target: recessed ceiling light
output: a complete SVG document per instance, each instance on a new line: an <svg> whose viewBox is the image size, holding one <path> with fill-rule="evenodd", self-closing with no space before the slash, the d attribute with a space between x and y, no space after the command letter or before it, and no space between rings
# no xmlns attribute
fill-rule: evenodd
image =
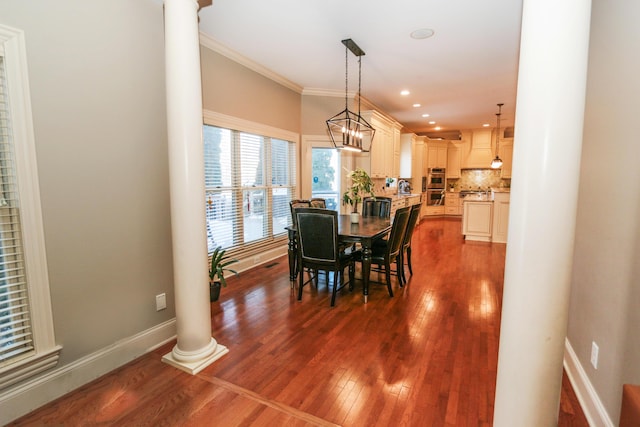
<svg viewBox="0 0 640 427"><path fill-rule="evenodd" d="M433 36L434 34L434 30L432 29L427 28L423 28L421 29L417 29L410 33L410 37L414 39L425 39Z"/></svg>
<svg viewBox="0 0 640 427"><path fill-rule="evenodd" d="M489 127L491 125L487 123L485 123L481 126L485 127Z"/></svg>
<svg viewBox="0 0 640 427"><path fill-rule="evenodd" d="M429 121L430 126L431 125L433 125L437 122L433 121Z"/></svg>
<svg viewBox="0 0 640 427"><path fill-rule="evenodd" d="M439 126L437 126L434 128L436 131L441 130L441 127Z"/></svg>
<svg viewBox="0 0 640 427"><path fill-rule="evenodd" d="M425 113L421 115L423 116L421 117L425 118L431 116L427 113Z"/></svg>
<svg viewBox="0 0 640 427"><path fill-rule="evenodd" d="M403 90L399 93L403 96L406 96L410 94L411 93L407 90Z"/></svg>
<svg viewBox="0 0 640 427"><path fill-rule="evenodd" d="M416 108L421 107L421 104L417 103L416 103L412 105L414 106L412 107Z"/></svg>

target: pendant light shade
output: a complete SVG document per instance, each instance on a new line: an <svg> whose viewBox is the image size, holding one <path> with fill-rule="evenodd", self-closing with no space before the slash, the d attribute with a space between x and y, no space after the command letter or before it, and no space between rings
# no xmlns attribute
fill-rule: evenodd
<svg viewBox="0 0 640 427"><path fill-rule="evenodd" d="M333 144L337 149L341 149L358 152L369 152L375 134L375 130L360 114L361 86L361 57L366 55L352 39L346 39L341 41L345 46L345 109L326 121L327 126L330 137ZM349 49L358 59L359 70L358 85L358 111L356 114L348 109L348 53Z"/></svg>
<svg viewBox="0 0 640 427"><path fill-rule="evenodd" d="M500 108L497 114L496 112L497 119L496 138L496 157L492 160L491 164L491 168L498 169L502 167L503 162L499 156L499 145L500 131L500 127L501 109L504 104L500 103L496 105Z"/></svg>

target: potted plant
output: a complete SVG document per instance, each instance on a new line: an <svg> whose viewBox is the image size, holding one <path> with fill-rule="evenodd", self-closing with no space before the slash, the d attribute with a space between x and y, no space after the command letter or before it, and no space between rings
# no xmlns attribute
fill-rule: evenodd
<svg viewBox="0 0 640 427"><path fill-rule="evenodd" d="M217 301L219 297L221 286L227 287L226 280L224 276L225 271L231 272L237 276L240 274L236 271L226 267L239 261L236 259L224 255L226 251L219 246L214 251L211 256L211 262L209 271L210 301Z"/></svg>
<svg viewBox="0 0 640 427"><path fill-rule="evenodd" d="M374 184L366 171L360 168L358 168L348 173L347 177L351 180L351 185L343 195L343 202L352 205L351 222L356 224L359 220L358 203L362 202L363 198L368 195L375 197L373 193Z"/></svg>

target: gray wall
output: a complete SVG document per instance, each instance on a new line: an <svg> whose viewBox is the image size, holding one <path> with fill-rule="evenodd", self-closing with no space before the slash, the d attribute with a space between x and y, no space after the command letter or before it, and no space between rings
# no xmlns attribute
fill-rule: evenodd
<svg viewBox="0 0 640 427"><path fill-rule="evenodd" d="M301 95L267 78L260 74L245 67L206 47L201 47L203 102L204 109L293 132L300 134L301 108Z"/></svg>
<svg viewBox="0 0 640 427"><path fill-rule="evenodd" d="M573 275L568 337L591 382L614 423L619 420L622 383L640 383L640 165L639 121L640 103L640 57L637 53L640 46L640 29L637 24L640 14L640 2L623 0L593 0L586 110ZM590 365L591 344L594 340L600 348L598 370Z"/></svg>
<svg viewBox="0 0 640 427"><path fill-rule="evenodd" d="M59 366L63 366L127 337L137 334L174 317L164 76L163 16L161 3L154 0L112 0L105 2L77 0L38 1L2 0L0 4L0 23L25 31L39 177L56 341L63 346ZM155 311L155 294L167 292L168 310Z"/></svg>

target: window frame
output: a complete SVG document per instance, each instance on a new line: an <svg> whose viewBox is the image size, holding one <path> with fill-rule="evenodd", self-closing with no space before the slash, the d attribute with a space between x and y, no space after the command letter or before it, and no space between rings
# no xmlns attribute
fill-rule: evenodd
<svg viewBox="0 0 640 427"><path fill-rule="evenodd" d="M204 109L203 116L203 125L213 126L237 132L245 133L273 139L281 140L293 143L294 147L294 153L292 157L295 162L290 186L274 185L271 181L272 176L264 176L262 185L254 187L237 186L233 182L231 187L224 186L215 190L238 192L237 197L242 197L244 191L254 189L264 191L265 203L269 206L273 206L272 194L274 188L290 188L291 199L297 197L299 185L298 181L300 164L299 159L300 135L294 132L289 131L238 118ZM235 244L228 249L228 254L236 256L249 256L263 251L281 246L282 243L287 241L287 231L283 228L280 233L273 230L273 216L269 213L269 218L265 218L265 231L268 235L264 238L246 243ZM265 163L271 171L271 143L264 145ZM239 221L238 231L244 234L242 212L235 210L235 220ZM232 157L238 159L237 155ZM236 204L242 205L242 202Z"/></svg>
<svg viewBox="0 0 640 427"><path fill-rule="evenodd" d="M28 297L31 313L31 325L34 348L32 352L14 357L0 363L0 390L57 365L61 348L55 341L52 310L41 207L30 92L29 85L25 38L23 31L0 24L0 53L4 58L8 94L9 98L10 124L13 137L12 145L15 151L15 163L23 239L23 248Z"/></svg>

